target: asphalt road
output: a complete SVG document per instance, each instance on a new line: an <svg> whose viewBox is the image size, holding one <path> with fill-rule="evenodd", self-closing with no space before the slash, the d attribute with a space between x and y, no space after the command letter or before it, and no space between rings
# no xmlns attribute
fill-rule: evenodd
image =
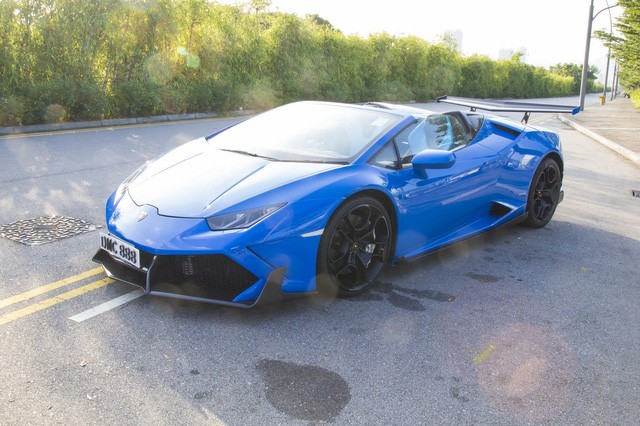
<svg viewBox="0 0 640 426"><path fill-rule="evenodd" d="M640 169L550 116L537 123L560 132L566 157L565 197L550 225L538 231L512 226L411 263L388 268L372 293L350 300L305 299L250 311L143 296L79 323L69 318L134 291L135 287L106 281L91 259L99 242L97 230L47 244L29 247L0 237L0 424L310 424L319 423L356 424L635 424L640 416L640 333L638 261L640 254L640 199L631 196L632 189L640 190ZM0 226L45 215L62 215L103 226L105 200L123 179L147 159L232 122L224 119L185 123L0 138Z"/></svg>

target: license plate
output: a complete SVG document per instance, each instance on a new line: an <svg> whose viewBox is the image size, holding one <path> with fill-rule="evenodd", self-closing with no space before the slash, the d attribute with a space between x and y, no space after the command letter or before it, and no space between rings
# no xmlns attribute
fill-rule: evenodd
<svg viewBox="0 0 640 426"><path fill-rule="evenodd" d="M111 235L103 233L100 233L100 247L116 258L132 265L140 269L140 251L132 245L117 238Z"/></svg>

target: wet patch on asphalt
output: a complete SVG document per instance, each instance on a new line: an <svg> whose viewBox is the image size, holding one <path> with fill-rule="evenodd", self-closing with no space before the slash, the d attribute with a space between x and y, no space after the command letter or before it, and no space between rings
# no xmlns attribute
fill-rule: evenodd
<svg viewBox="0 0 640 426"><path fill-rule="evenodd" d="M500 281L500 277L499 277L492 275L479 274L470 272L470 273L463 274L467 277L483 283L496 283Z"/></svg>
<svg viewBox="0 0 640 426"><path fill-rule="evenodd" d="M426 299L441 302L451 302L455 300L454 296L435 290L420 290L398 286L390 282L380 281L366 293L350 299L354 301L369 301L373 300L378 301L387 300L394 306L405 310L414 311L426 311L426 306L420 301Z"/></svg>
<svg viewBox="0 0 640 426"><path fill-rule="evenodd" d="M262 359L257 363L256 368L262 378L266 397L270 404L279 411L296 419L314 421L332 421L341 412L351 399L350 389L347 383L341 376L334 372L320 367L267 359Z"/></svg>
<svg viewBox="0 0 640 426"><path fill-rule="evenodd" d="M450 393L451 397L459 401L464 403L469 402L469 398L466 391L463 387L457 386L451 386L450 389Z"/></svg>
<svg viewBox="0 0 640 426"><path fill-rule="evenodd" d="M469 402L471 397L472 393L471 387L463 382L462 378L456 376L452 376L449 381L445 377L441 376L436 376L434 379L437 384L441 383L446 385L448 381L449 389L449 395L454 399L461 403L465 403Z"/></svg>
<svg viewBox="0 0 640 426"><path fill-rule="evenodd" d="M199 392L194 395L194 399L199 400L207 399L210 398L211 394L211 392L209 391L202 391L204 392Z"/></svg>

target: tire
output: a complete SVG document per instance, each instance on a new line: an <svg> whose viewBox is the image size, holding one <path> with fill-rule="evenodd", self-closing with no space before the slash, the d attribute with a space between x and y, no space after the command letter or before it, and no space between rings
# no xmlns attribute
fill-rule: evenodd
<svg viewBox="0 0 640 426"><path fill-rule="evenodd" d="M560 199L560 192L562 181L562 176L558 164L554 159L546 158L538 167L533 177L527 201L527 207L528 215L524 222L525 225L532 228L543 228L552 218Z"/></svg>
<svg viewBox="0 0 640 426"><path fill-rule="evenodd" d="M379 200L366 196L358 196L343 203L334 213L326 226L320 241L317 262L317 275L318 289L321 293L343 297L353 296L366 292L373 284L390 256L393 238L393 229L389 214Z"/></svg>

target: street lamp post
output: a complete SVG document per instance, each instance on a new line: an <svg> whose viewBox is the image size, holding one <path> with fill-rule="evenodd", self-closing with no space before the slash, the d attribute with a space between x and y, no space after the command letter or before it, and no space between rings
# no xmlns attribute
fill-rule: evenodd
<svg viewBox="0 0 640 426"><path fill-rule="evenodd" d="M580 111L584 110L585 97L586 93L587 78L588 68L589 55L591 36L593 18L594 4L594 0L591 0L590 5L589 11L587 33L585 49L585 53L582 71L580 93Z"/></svg>
<svg viewBox="0 0 640 426"><path fill-rule="evenodd" d="M591 0L590 4L588 22L586 42L585 49L585 54L582 71L580 93L580 111L584 111L584 107L586 92L587 81L588 71L588 66L590 45L593 20L602 12L610 9L614 7L618 6L618 3L607 7L599 11L595 15L593 14L594 8L594 0ZM606 90L606 79L605 81L605 92Z"/></svg>
<svg viewBox="0 0 640 426"><path fill-rule="evenodd" d="M614 60L614 67L613 74L612 87L611 96L610 100L613 101L616 96L618 83L618 66L617 61Z"/></svg>
<svg viewBox="0 0 640 426"><path fill-rule="evenodd" d="M604 86L602 96L602 104L604 104L606 99L607 84L608 80L610 64L611 50L610 46L609 48L608 46L606 68L604 82ZM612 18L609 4L607 0L606 3L609 8L608 10L609 14L610 24L610 30L609 35L611 38L612 34L612 29L613 27L612 22Z"/></svg>
<svg viewBox="0 0 640 426"><path fill-rule="evenodd" d="M603 92L602 95L602 101L603 105L605 103L607 87L607 82L609 73L610 59L610 48L607 54L607 59L605 75Z"/></svg>

